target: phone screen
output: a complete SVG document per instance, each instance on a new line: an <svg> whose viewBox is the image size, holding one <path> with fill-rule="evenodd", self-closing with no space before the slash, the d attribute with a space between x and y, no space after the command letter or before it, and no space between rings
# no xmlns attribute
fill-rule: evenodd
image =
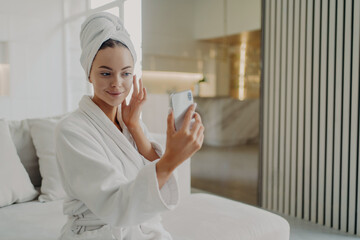
<svg viewBox="0 0 360 240"><path fill-rule="evenodd" d="M193 103L193 98L191 90L187 90L181 92L175 93L171 95L171 106L173 110L175 121L175 125L176 131L180 129L183 123L185 115L188 109Z"/></svg>

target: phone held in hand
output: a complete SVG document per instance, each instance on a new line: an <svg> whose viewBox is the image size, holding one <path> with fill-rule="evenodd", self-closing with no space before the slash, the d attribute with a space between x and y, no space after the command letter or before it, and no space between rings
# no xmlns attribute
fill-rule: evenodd
<svg viewBox="0 0 360 240"><path fill-rule="evenodd" d="M183 91L171 94L170 99L170 104L174 114L175 122L175 129L178 130L180 129L183 123L185 115L188 109L193 103L193 96L191 90L185 90L187 91ZM194 119L190 120L192 121L190 127L191 129L191 126L194 121Z"/></svg>

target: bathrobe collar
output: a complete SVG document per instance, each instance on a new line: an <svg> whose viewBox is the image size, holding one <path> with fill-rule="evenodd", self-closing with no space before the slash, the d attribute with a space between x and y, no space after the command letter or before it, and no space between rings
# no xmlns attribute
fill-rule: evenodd
<svg viewBox="0 0 360 240"><path fill-rule="evenodd" d="M88 117L92 120L92 121L97 127L102 129L109 137L113 139L113 140L119 148L123 150L124 154L127 155L130 160L135 163L139 170L144 164L142 157L135 148L124 135L131 135L128 130L122 119L121 114L121 106L118 107L117 118L121 127L123 131L122 133L115 125L106 115L92 100L90 96L84 95L79 103L79 107L82 112Z"/></svg>

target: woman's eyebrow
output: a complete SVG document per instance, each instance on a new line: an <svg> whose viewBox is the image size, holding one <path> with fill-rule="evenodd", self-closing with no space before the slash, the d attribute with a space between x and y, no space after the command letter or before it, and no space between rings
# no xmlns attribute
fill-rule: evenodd
<svg viewBox="0 0 360 240"><path fill-rule="evenodd" d="M114 70L112 68L105 66L101 66L98 68L104 68L110 70ZM133 68L131 66L127 66L121 69L122 70L126 70L124 69Z"/></svg>
<svg viewBox="0 0 360 240"><path fill-rule="evenodd" d="M131 68L131 66L127 66L123 68L120 70L124 70L128 68Z"/></svg>
<svg viewBox="0 0 360 240"><path fill-rule="evenodd" d="M112 68L105 66L101 66L98 68L104 68L110 70L112 70Z"/></svg>

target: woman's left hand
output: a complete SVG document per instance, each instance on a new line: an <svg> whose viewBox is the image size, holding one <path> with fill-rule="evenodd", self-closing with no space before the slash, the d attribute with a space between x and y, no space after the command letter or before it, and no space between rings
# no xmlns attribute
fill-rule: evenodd
<svg viewBox="0 0 360 240"><path fill-rule="evenodd" d="M131 130L140 126L139 119L142 105L145 103L147 95L146 89L143 86L142 80L140 77L139 82L139 88L136 81L136 77L134 74L133 79L133 85L134 87L131 99L128 106L126 103L126 99L121 105L122 113L122 118L125 124L129 130Z"/></svg>

